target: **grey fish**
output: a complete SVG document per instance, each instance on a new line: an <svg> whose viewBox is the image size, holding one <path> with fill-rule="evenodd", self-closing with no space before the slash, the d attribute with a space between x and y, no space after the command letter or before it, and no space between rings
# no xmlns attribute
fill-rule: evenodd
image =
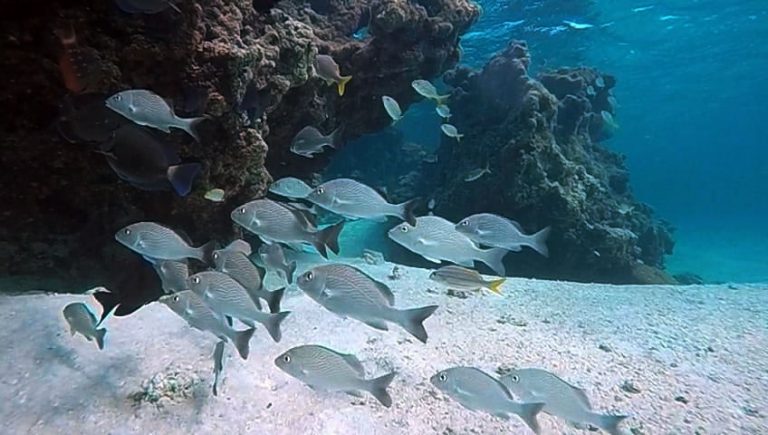
<svg viewBox="0 0 768 435"><path fill-rule="evenodd" d="M261 323L267 330L274 341L279 342L281 338L280 324L291 312L282 312L274 314L268 314L260 311L247 291L242 285L226 274L215 271L204 271L191 276L188 281L189 288L198 296L214 311L220 314L239 319L250 326L255 322Z"/></svg>
<svg viewBox="0 0 768 435"><path fill-rule="evenodd" d="M411 85L414 90L422 96L429 99L435 100L438 106L443 105L450 95L439 95L434 85L430 81L420 79L412 81Z"/></svg>
<svg viewBox="0 0 768 435"><path fill-rule="evenodd" d="M87 305L80 302L68 304L63 310L63 316L69 324L71 336L78 332L82 335L89 341L95 340L100 350L104 349L104 339L107 331L103 328L97 329L98 321L96 317L91 311Z"/></svg>
<svg viewBox="0 0 768 435"><path fill-rule="evenodd" d="M454 289L463 290L477 290L484 287L497 294L501 294L500 287L505 281L505 279L490 280L490 281L485 280L477 271L454 265L448 265L430 273L429 279L440 283Z"/></svg>
<svg viewBox="0 0 768 435"><path fill-rule="evenodd" d="M195 129L198 124L207 118L203 117L193 118L181 118L175 115L174 111L163 98L153 92L142 89L136 89L119 92L108 98L106 104L109 108L138 124L154 128L169 133L171 127L182 129L199 142L199 137Z"/></svg>
<svg viewBox="0 0 768 435"><path fill-rule="evenodd" d="M312 126L306 126L296 134L291 144L290 149L293 153L312 159L314 154L322 153L324 147L336 148L337 143L340 132L340 127L335 130L328 135L324 135L316 128Z"/></svg>
<svg viewBox="0 0 768 435"><path fill-rule="evenodd" d="M159 260L153 263L154 268L161 280L163 290L167 293L175 293L188 290L187 281L189 274L188 264L184 261L163 260Z"/></svg>
<svg viewBox="0 0 768 435"><path fill-rule="evenodd" d="M288 284L292 284L293 278L297 265L296 261L287 262L285 252L279 243L266 244L266 243L259 247L259 255L266 267L271 268L281 273Z"/></svg>
<svg viewBox="0 0 768 435"><path fill-rule="evenodd" d="M547 227L532 235L524 234L520 224L504 217L488 213L480 213L465 218L456 225L456 230L478 243L485 245L506 249L512 251L520 251L524 245L532 248L545 257L549 255L546 243L551 227Z"/></svg>
<svg viewBox="0 0 768 435"><path fill-rule="evenodd" d="M304 199L312 190L312 188L301 180L293 177L284 177L272 183L269 188L269 192L285 197L296 199Z"/></svg>
<svg viewBox="0 0 768 435"><path fill-rule="evenodd" d="M280 312L280 303L284 293L284 289L269 291L263 288L263 274L251 261L245 253L239 250L228 248L214 251L212 255L216 270L220 272L225 273L243 286L247 291L258 308L262 308L259 299L264 299L267 303L271 313L276 313Z"/></svg>
<svg viewBox="0 0 768 435"><path fill-rule="evenodd" d="M365 379L365 371L359 360L353 355L340 353L328 348L317 345L304 345L290 349L279 356L274 361L276 366L289 375L303 382L313 389L320 389L330 391L343 391L356 396L359 390L367 391L386 407L392 406L392 400L386 389L397 374L392 372L374 379Z"/></svg>
<svg viewBox="0 0 768 435"><path fill-rule="evenodd" d="M523 400L540 401L545 402L543 412L559 417L571 423L591 424L613 435L620 435L619 424L629 416L623 415L607 415L594 412L588 398L583 390L568 383L554 374L545 370L533 368L526 368L513 370L499 380L512 392Z"/></svg>
<svg viewBox="0 0 768 435"><path fill-rule="evenodd" d="M305 218L297 215L297 211L293 211L274 201L266 199L258 199L237 207L231 214L231 219L247 230L257 235L263 240L269 243L279 242L284 243L307 243L313 245L321 255L327 258L327 248L338 255L338 237L343 227L343 222L328 227L317 231L307 228Z"/></svg>
<svg viewBox="0 0 768 435"><path fill-rule="evenodd" d="M163 296L158 300L168 307L183 319L192 327L201 331L209 332L222 340L231 341L235 346L241 358L247 359L249 352L249 342L255 330L253 327L246 330L238 331L229 326L226 322L223 317L214 311L204 303L202 299L189 290L177 293Z"/></svg>
<svg viewBox="0 0 768 435"><path fill-rule="evenodd" d="M114 237L120 243L145 257L160 260L182 260L188 258L194 258L206 263L214 246L212 241L200 247L192 247L178 234L169 228L153 222L139 222L127 226L117 232Z"/></svg>
<svg viewBox="0 0 768 435"><path fill-rule="evenodd" d="M386 112L390 117L393 121L393 124L401 120L403 116L402 111L398 103L394 98L387 96L382 96L382 102Z"/></svg>
<svg viewBox="0 0 768 435"><path fill-rule="evenodd" d="M214 350L213 357L214 366L213 370L214 374L214 381L212 387L212 392L214 396L218 396L218 386L221 374L223 370L224 351L226 342L222 340L216 343Z"/></svg>
<svg viewBox="0 0 768 435"><path fill-rule="evenodd" d="M115 0L118 7L126 13L136 14L140 13L145 14L155 14L163 11L169 8L173 8L177 12L181 13L178 7L169 0Z"/></svg>
<svg viewBox="0 0 768 435"><path fill-rule="evenodd" d="M159 139L138 125L130 124L121 127L115 132L111 140L103 145L101 151L106 157L108 164L121 179L142 190L173 190L180 196L186 196L190 191L194 180L202 168L201 163L182 163L174 146Z"/></svg>
<svg viewBox="0 0 768 435"><path fill-rule="evenodd" d="M484 263L501 276L505 276L505 269L502 261L508 250L496 248L486 250L478 248L475 243L466 236L455 229L455 224L438 216L423 216L416 219L417 223L414 227L407 223L403 223L391 229L387 234L392 240L431 261L437 263L445 260L471 268L476 260Z"/></svg>
<svg viewBox="0 0 768 435"><path fill-rule="evenodd" d="M332 264L316 267L302 274L297 280L298 287L314 300L328 310L343 317L351 317L379 330L388 330L387 321L397 324L422 342L426 343L428 336L422 323L439 307L434 305L411 309L399 309L392 307L394 296L362 273L356 274L348 272L351 266Z"/></svg>
<svg viewBox="0 0 768 435"><path fill-rule="evenodd" d="M331 56L320 54L316 56L315 69L317 75L327 82L332 83L336 83L339 96L344 96L346 84L352 79L352 76L341 76L339 66Z"/></svg>
<svg viewBox="0 0 768 435"><path fill-rule="evenodd" d="M429 380L434 386L454 399L466 408L475 411L482 411L507 420L510 414L517 414L536 434L540 434L540 427L536 417L538 413L543 407L545 403L539 402L520 403L515 401L506 387L495 378L476 368L470 367L454 367L442 371L432 376Z"/></svg>
<svg viewBox="0 0 768 435"><path fill-rule="evenodd" d="M438 115L447 120L452 116L451 112L449 107L445 105L438 105L435 110Z"/></svg>
<svg viewBox="0 0 768 435"><path fill-rule="evenodd" d="M305 199L335 213L346 217L379 220L386 219L386 216L394 216L408 222L415 223L416 219L413 214L414 209L420 201L415 199L399 204L391 204L372 188L364 184L348 178L340 178L328 181L315 188Z"/></svg>
<svg viewBox="0 0 768 435"><path fill-rule="evenodd" d="M460 142L461 138L465 135L459 133L456 127L451 124L442 124L441 129L446 136L453 138Z"/></svg>

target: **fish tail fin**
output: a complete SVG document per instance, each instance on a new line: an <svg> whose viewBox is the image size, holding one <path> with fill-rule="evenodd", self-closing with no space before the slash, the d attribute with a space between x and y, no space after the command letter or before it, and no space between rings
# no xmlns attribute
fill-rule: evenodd
<svg viewBox="0 0 768 435"><path fill-rule="evenodd" d="M119 304L118 295L114 293L106 291L98 291L92 294L94 298L102 307L102 313L101 317L99 321L96 325L96 327L100 326L109 315L111 313L112 313Z"/></svg>
<svg viewBox="0 0 768 435"><path fill-rule="evenodd" d="M285 292L285 287L269 292L268 291L268 296L266 299L271 313L275 314L280 312L280 304Z"/></svg>
<svg viewBox="0 0 768 435"><path fill-rule="evenodd" d="M457 142L461 142L461 138L465 137L464 136L463 134L457 134L456 136Z"/></svg>
<svg viewBox="0 0 768 435"><path fill-rule="evenodd" d="M292 312L288 311L278 313L269 315L268 319L263 323L268 332L275 342L279 342L282 336L280 327L283 320Z"/></svg>
<svg viewBox="0 0 768 435"><path fill-rule="evenodd" d="M331 140L329 144L330 147L336 149L340 144L341 146L341 141L344 129L345 128L343 124L341 124L330 134Z"/></svg>
<svg viewBox="0 0 768 435"><path fill-rule="evenodd" d="M540 254L545 257L549 257L549 252L546 243L548 237L551 231L551 227L547 226L547 227L534 234L530 236L529 241L529 246Z"/></svg>
<svg viewBox="0 0 768 435"><path fill-rule="evenodd" d="M288 265L286 272L286 279L288 283L288 284L292 284L293 278L294 275L297 267L297 262L295 261L291 261Z"/></svg>
<svg viewBox="0 0 768 435"><path fill-rule="evenodd" d="M421 205L421 198L415 198L398 205L397 206L400 210L400 219L401 219L407 222L412 226L416 227L416 215L414 214L414 210Z"/></svg>
<svg viewBox="0 0 768 435"><path fill-rule="evenodd" d="M503 262L503 258L509 251L505 249L501 248L493 248L486 250L484 250L480 260L491 268L494 272L500 276L506 276L505 268Z"/></svg>
<svg viewBox="0 0 768 435"><path fill-rule="evenodd" d="M198 252L196 258L208 265L214 265L213 258L213 251L217 249L217 244L215 240L210 240L210 241L201 246L202 247L197 248Z"/></svg>
<svg viewBox="0 0 768 435"><path fill-rule="evenodd" d="M426 343L428 335L422 323L431 316L438 307L436 304L428 306L412 309L402 310L398 310L399 316L398 314L397 322L400 326L423 343Z"/></svg>
<svg viewBox="0 0 768 435"><path fill-rule="evenodd" d="M195 141L199 143L200 139L199 134L197 129L200 123L201 123L209 118L205 116L201 117L183 119L180 127L185 131L191 136L193 137Z"/></svg>
<svg viewBox="0 0 768 435"><path fill-rule="evenodd" d="M515 413L529 426L534 433L540 434L540 426L536 416L546 404L542 402L530 402L528 403L522 403L518 404L518 408Z"/></svg>
<svg viewBox="0 0 768 435"><path fill-rule="evenodd" d="M611 435L621 435L622 433L619 428L619 424L630 416L624 415L609 415L593 413L590 413L590 422Z"/></svg>
<svg viewBox="0 0 768 435"><path fill-rule="evenodd" d="M199 173L202 167L200 163L184 163L178 165L170 166L167 171L167 177L177 194L182 197L188 195L191 190L192 184L195 178Z"/></svg>
<svg viewBox="0 0 768 435"><path fill-rule="evenodd" d="M506 280L507 279L501 278L503 279L494 280L489 283L488 282L487 288L493 292L497 294L501 295L501 291L500 288Z"/></svg>
<svg viewBox="0 0 768 435"><path fill-rule="evenodd" d="M337 88L339 96L343 96L345 92L346 85L352 78L352 76L342 76L337 83Z"/></svg>
<svg viewBox="0 0 768 435"><path fill-rule="evenodd" d="M95 330L95 339L100 350L103 350L104 346L104 341L107 330L103 328Z"/></svg>
<svg viewBox="0 0 768 435"><path fill-rule="evenodd" d="M344 225L344 221L343 221L326 228L318 232L314 244L316 249L327 259L327 254L326 247L336 254L340 253L339 252L338 237Z"/></svg>
<svg viewBox="0 0 768 435"><path fill-rule="evenodd" d="M383 405L389 408L392 404L392 399L387 390L387 389L393 380L396 374L395 371L369 381L368 391Z"/></svg>
<svg viewBox="0 0 768 435"><path fill-rule="evenodd" d="M446 104L451 95L449 94L445 94L447 95L440 95L436 96L435 101L437 105L448 105Z"/></svg>
<svg viewBox="0 0 768 435"><path fill-rule="evenodd" d="M233 339L233 343L242 359L247 359L249 354L249 345L251 338L254 334L255 328L251 327L251 328L244 330L236 332Z"/></svg>

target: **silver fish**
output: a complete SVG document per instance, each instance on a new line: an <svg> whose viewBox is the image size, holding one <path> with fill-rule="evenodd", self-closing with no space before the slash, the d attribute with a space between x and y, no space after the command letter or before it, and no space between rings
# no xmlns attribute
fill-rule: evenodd
<svg viewBox="0 0 768 435"><path fill-rule="evenodd" d="M619 424L628 417L624 415L607 415L594 412L588 398L583 390L568 383L554 374L545 370L533 368L526 368L513 370L499 380L514 394L525 401L540 401L545 403L543 412L559 417L571 423L590 424L603 430L612 435L620 435Z"/></svg>
<svg viewBox="0 0 768 435"><path fill-rule="evenodd" d="M338 237L343 227L343 222L316 231L305 227L306 220L295 212L274 201L266 199L258 199L250 202L236 208L231 214L231 219L247 230L257 235L266 242L271 243L277 242L286 243L307 243L313 245L321 255L327 258L327 248L338 255Z"/></svg>
<svg viewBox="0 0 768 435"><path fill-rule="evenodd" d="M95 340L100 350L104 349L104 339L107 331L103 328L97 329L98 320L85 303L78 302L68 304L63 310L63 316L69 325L71 336L78 332L82 335L89 341Z"/></svg>
<svg viewBox="0 0 768 435"><path fill-rule="evenodd" d="M304 199L312 190L312 188L301 180L293 177L284 177L272 183L269 188L269 192L285 197L296 199Z"/></svg>
<svg viewBox="0 0 768 435"><path fill-rule="evenodd" d="M168 307L183 319L192 327L201 331L209 332L222 340L231 341L235 346L239 354L243 359L247 359L249 352L249 343L255 329L251 328L241 331L237 331L228 325L223 317L214 311L209 307L196 295L190 290L180 292L160 297L159 301Z"/></svg>
<svg viewBox="0 0 768 435"><path fill-rule="evenodd" d="M445 285L451 288L461 290L477 290L484 287L497 294L501 294L500 288L506 279L501 279L486 281L477 271L453 265L448 265L430 273L429 278L434 281Z"/></svg>
<svg viewBox="0 0 768 435"><path fill-rule="evenodd" d="M412 81L411 85L414 90L422 96L426 98L434 100L440 105L441 105L448 99L449 95L439 95L436 88L429 81L420 79Z"/></svg>
<svg viewBox="0 0 768 435"><path fill-rule="evenodd" d="M216 270L220 272L225 273L243 286L247 290L258 309L262 308L259 299L264 299L267 303L271 313L276 313L280 312L280 304L284 293L284 289L269 291L263 288L263 273L255 266L244 252L237 250L224 248L226 249L214 251L212 255Z"/></svg>
<svg viewBox="0 0 768 435"><path fill-rule="evenodd" d="M314 300L328 310L343 317L351 317L379 330L388 330L387 321L397 324L422 342L426 343L428 336L422 323L439 307L433 305L412 309L397 309L391 306L395 298L386 287L374 281L361 272L357 273L350 271L354 267L345 265L331 264L316 267L302 274L297 280L298 287Z"/></svg>
<svg viewBox="0 0 768 435"><path fill-rule="evenodd" d="M127 13L134 14L142 13L143 14L155 14L163 11L169 8L173 8L176 12L181 13L178 7L169 0L115 0L115 2L120 9Z"/></svg>
<svg viewBox="0 0 768 435"><path fill-rule="evenodd" d="M192 247L180 236L168 227L152 222L139 222L127 226L115 233L115 239L123 245L149 259L164 260L183 260L187 258L193 258L204 262L208 259L214 244L210 242L200 247Z"/></svg>
<svg viewBox="0 0 768 435"><path fill-rule="evenodd" d="M505 269L502 261L508 250L497 248L485 250L480 248L465 235L457 231L454 223L437 216L423 216L416 219L417 223L414 227L406 222L396 226L388 232L388 236L394 241L432 262L439 263L444 260L472 268L475 260L483 262L501 276L505 276Z"/></svg>
<svg viewBox="0 0 768 435"><path fill-rule="evenodd" d="M486 168L477 168L468 172L463 181L470 182L474 181L480 178L484 175L486 174L490 174L491 172L488 166L484 167Z"/></svg>
<svg viewBox="0 0 768 435"><path fill-rule="evenodd" d="M316 56L315 67L316 74L328 83L336 83L339 96L344 96L346 84L352 79L352 76L341 76L339 66L331 56L320 54Z"/></svg>
<svg viewBox="0 0 768 435"><path fill-rule="evenodd" d="M457 231L465 235L477 243L489 246L501 248L516 252L521 250L523 246L528 246L544 256L548 257L548 249L546 243L551 227L547 227L532 235L524 234L520 224L504 217L488 213L481 213L464 218L455 227Z"/></svg>
<svg viewBox="0 0 768 435"><path fill-rule="evenodd" d="M340 353L328 348L317 345L304 345L290 349L276 358L274 362L276 366L289 375L305 383L313 389L320 389L328 391L343 391L357 396L359 390L367 391L386 407L390 407L393 401L386 389L395 377L394 372L372 379L365 379L365 371L359 360L353 355Z"/></svg>
<svg viewBox="0 0 768 435"><path fill-rule="evenodd" d="M536 434L540 434L540 427L536 417L538 413L543 407L545 403L539 402L521 403L515 401L506 387L495 378L476 368L470 367L454 367L439 372L430 378L430 382L437 388L458 402L466 408L475 411L482 411L507 420L510 414L517 414Z"/></svg>
<svg viewBox="0 0 768 435"><path fill-rule="evenodd" d="M438 115L447 120L452 116L451 112L449 107L445 105L438 105L435 110Z"/></svg>
<svg viewBox="0 0 768 435"><path fill-rule="evenodd" d="M288 284L292 284L293 278L297 265L296 261L289 262L286 260L285 253L281 245L277 243L271 244L264 244L259 247L259 255L266 267L271 268L281 273Z"/></svg>
<svg viewBox="0 0 768 435"><path fill-rule="evenodd" d="M382 102L386 112L390 117L393 121L393 124L399 121L403 116L402 111L398 103L394 98L387 96L382 96Z"/></svg>
<svg viewBox="0 0 768 435"><path fill-rule="evenodd" d="M223 202L225 198L226 193L223 189L217 188L213 188L215 189L211 189L204 194L204 198L212 202Z"/></svg>
<svg viewBox="0 0 768 435"><path fill-rule="evenodd" d="M220 314L239 319L250 326L254 322L259 322L265 327L274 341L279 342L281 338L280 324L291 312L282 312L274 314L268 314L260 311L246 289L239 283L224 273L213 271L204 271L191 276L188 281L189 288L198 296L214 311Z"/></svg>
<svg viewBox="0 0 768 435"><path fill-rule="evenodd" d="M213 370L214 374L214 381L212 387L212 392L214 396L218 396L218 386L221 374L223 371L223 365L225 345L227 343L224 341L219 341L215 346L213 356L214 366Z"/></svg>
<svg viewBox="0 0 768 435"><path fill-rule="evenodd" d="M449 137L454 138L459 142L464 135L463 134L459 134L457 128L451 124L442 124L441 129L445 135Z"/></svg>
<svg viewBox="0 0 768 435"><path fill-rule="evenodd" d="M189 270L188 265L185 261L159 260L153 263L154 268L161 280L163 290L167 293L176 293L190 289L187 286L187 280L189 276Z"/></svg>
<svg viewBox="0 0 768 435"><path fill-rule="evenodd" d="M393 216L409 222L416 222L412 211L420 201L415 199L399 204L391 204L372 188L364 184L348 178L339 178L324 183L314 189L305 199L335 213L350 218L358 218L378 220L384 220L388 216Z"/></svg>
<svg viewBox="0 0 768 435"><path fill-rule="evenodd" d="M308 125L298 132L291 143L290 150L294 153L312 159L314 154L322 153L324 147L328 147L335 148L338 138L340 132L340 128L338 128L328 135L324 135L316 128Z"/></svg>
<svg viewBox="0 0 768 435"><path fill-rule="evenodd" d="M120 92L109 97L106 102L107 107L129 119L137 124L154 128L169 133L171 127L182 129L199 142L199 137L195 129L198 124L207 118L203 117L195 118L181 118L175 115L174 111L163 98L153 92L142 89L135 89Z"/></svg>

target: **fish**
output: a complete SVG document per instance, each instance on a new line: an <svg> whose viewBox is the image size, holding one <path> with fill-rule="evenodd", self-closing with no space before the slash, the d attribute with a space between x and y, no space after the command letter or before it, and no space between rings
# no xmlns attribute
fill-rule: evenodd
<svg viewBox="0 0 768 435"><path fill-rule="evenodd" d="M438 106L444 105L444 103L451 95L439 95L436 89L432 83L426 80L419 79L412 81L411 85L414 90L419 94L424 97L428 99L435 100Z"/></svg>
<svg viewBox="0 0 768 435"><path fill-rule="evenodd" d="M443 123L445 124L441 124L441 129L444 134L449 137L454 138L459 142L464 135L463 134L459 134L457 128L451 124L447 124Z"/></svg>
<svg viewBox="0 0 768 435"><path fill-rule="evenodd" d="M130 123L130 121L106 107L105 104L106 96L93 93L70 95L65 96L59 106L59 116L55 124L60 135L70 143L96 144L101 145L111 140L115 132L122 126Z"/></svg>
<svg viewBox="0 0 768 435"><path fill-rule="evenodd" d="M428 201L427 206L428 210L433 211L436 205L436 200L433 198L432 198Z"/></svg>
<svg viewBox="0 0 768 435"><path fill-rule="evenodd" d="M187 281L189 274L189 269L186 261L160 260L154 263L153 266L161 280L163 290L167 293L175 293L188 290Z"/></svg>
<svg viewBox="0 0 768 435"><path fill-rule="evenodd" d="M447 105L441 105L437 105L435 109L438 115L447 120L452 116L450 109Z"/></svg>
<svg viewBox="0 0 768 435"><path fill-rule="evenodd" d="M198 142L201 142L196 128L207 117L183 118L178 117L166 101L156 93L143 89L132 89L116 93L107 99L106 106L137 124L157 129L169 133L171 127L184 130Z"/></svg>
<svg viewBox="0 0 768 435"><path fill-rule="evenodd" d="M572 29L580 30L587 29L594 27L594 25L586 23L581 23L565 20L561 21Z"/></svg>
<svg viewBox="0 0 768 435"><path fill-rule="evenodd" d="M58 61L59 65L59 69L66 89L74 94L80 94L85 92L92 91L96 89L101 79L100 59L97 51L87 47L82 47L78 44L77 35L71 22L65 26L54 31L60 41L62 48Z"/></svg>
<svg viewBox="0 0 768 435"><path fill-rule="evenodd" d="M622 433L618 426L628 415L610 415L594 412L588 398L583 390L570 384L554 374L545 370L533 368L523 368L513 370L500 378L500 382L506 386L510 392L525 401L540 401L545 403L542 411L546 413L563 419L572 424L589 424L599 428L612 435L618 435Z"/></svg>
<svg viewBox="0 0 768 435"><path fill-rule="evenodd" d="M604 126L605 124L607 131L614 132L620 128L620 127L613 117L613 115L609 112L604 110L600 113Z"/></svg>
<svg viewBox="0 0 768 435"><path fill-rule="evenodd" d="M483 262L501 276L505 276L505 269L502 261L508 250L499 248L494 248L485 250L480 248L469 238L455 229L455 224L438 216L423 216L416 219L417 222L415 226L405 223L400 224L389 230L388 235L390 239L423 257L428 260L438 264L443 260L469 267L473 267L475 261Z"/></svg>
<svg viewBox="0 0 768 435"><path fill-rule="evenodd" d="M342 391L357 396L360 390L369 392L383 405L388 408L392 405L392 399L387 389L397 373L391 372L373 379L365 379L365 370L361 363L354 355L341 353L319 345L302 345L290 349L277 357L274 362L277 367L289 375L303 382L313 389L320 389L328 391Z"/></svg>
<svg viewBox="0 0 768 435"><path fill-rule="evenodd" d="M546 243L552 228L547 227L531 235L524 234L520 224L504 217L488 213L480 213L462 219L455 227L457 231L465 235L477 243L484 245L505 249L516 252L521 250L524 245L533 249L543 256L548 258L549 252Z"/></svg>
<svg viewBox="0 0 768 435"><path fill-rule="evenodd" d="M649 10L654 8L656 6L654 5L651 5L647 6L637 7L630 10L633 12L640 12Z"/></svg>
<svg viewBox="0 0 768 435"><path fill-rule="evenodd" d="M98 323L96 317L91 311L87 305L81 302L68 304L63 310L63 316L68 323L70 328L70 333L74 336L76 332L82 335L89 341L95 340L100 350L104 349L104 339L107 331L103 328L98 328Z"/></svg>
<svg viewBox="0 0 768 435"><path fill-rule="evenodd" d="M270 244L265 244L260 245L258 252L260 257L266 266L266 267L271 268L281 273L288 284L292 284L293 278L297 265L296 261L287 262L284 251L280 244L276 243Z"/></svg>
<svg viewBox="0 0 768 435"><path fill-rule="evenodd" d="M152 222L139 222L127 226L119 230L115 235L115 239L123 245L147 258L158 260L183 260L187 258L193 258L205 263L209 259L214 246L213 240L199 247L192 247L178 234L168 227Z"/></svg>
<svg viewBox="0 0 768 435"><path fill-rule="evenodd" d="M290 150L294 153L312 159L314 155L322 152L324 147L328 147L335 148L337 145L338 137L340 133L340 127L335 130L327 136L323 135L318 129L312 126L307 126L298 132L291 143Z"/></svg>
<svg viewBox="0 0 768 435"><path fill-rule="evenodd" d="M331 56L327 55L317 54L315 61L315 70L317 75L328 83L337 83L338 96L344 96L346 85L352 78L352 76L341 76L339 66Z"/></svg>
<svg viewBox="0 0 768 435"><path fill-rule="evenodd" d="M219 188L215 188L210 190L205 193L204 198L210 201L215 202L223 202L225 197L225 191Z"/></svg>
<svg viewBox="0 0 768 435"><path fill-rule="evenodd" d="M385 220L387 216L393 216L408 222L415 222L414 209L421 202L418 198L410 200L400 204L391 204L372 188L355 180L346 178L340 178L328 181L315 188L305 199L325 209L348 218L359 218L377 220Z"/></svg>
<svg viewBox="0 0 768 435"><path fill-rule="evenodd" d="M505 278L486 281L477 271L454 265L448 265L430 273L429 279L445 285L451 288L459 290L478 290L484 287L497 294L501 294L500 287L505 282Z"/></svg>
<svg viewBox="0 0 768 435"><path fill-rule="evenodd" d="M490 169L489 170L489 165L485 165L487 166L483 168L477 168L468 172L464 179L465 182L471 182L476 180L482 177L483 175L492 173Z"/></svg>
<svg viewBox="0 0 768 435"><path fill-rule="evenodd" d="M393 120L392 125L402 119L403 116L402 111L398 103L394 98L387 96L382 96L382 102L386 112L390 117Z"/></svg>
<svg viewBox="0 0 768 435"><path fill-rule="evenodd" d="M225 273L243 286L247 291L258 308L262 308L259 299L264 299L267 303L271 313L280 313L280 304L284 293L284 289L269 291L263 288L263 274L251 261L246 253L234 248L231 245L226 248L214 251L212 255L216 270L220 272ZM246 243L241 240L238 242ZM248 250L250 253L250 246Z"/></svg>
<svg viewBox="0 0 768 435"><path fill-rule="evenodd" d="M181 13L180 9L170 0L115 0L116 5L123 11L132 14L154 14L162 12L169 8L173 8L176 12Z"/></svg>
<svg viewBox="0 0 768 435"><path fill-rule="evenodd" d="M261 312L258 308L248 292L241 284L226 274L216 271L205 271L192 275L188 280L188 284L193 293L202 299L204 303L217 313L239 319L249 326L254 322L261 323L266 329L275 342L279 342L281 338L280 325L290 312L286 311L273 314Z"/></svg>
<svg viewBox="0 0 768 435"><path fill-rule="evenodd" d="M255 330L253 327L240 331L235 330L227 324L224 318L205 304L203 300L190 290L163 296L158 300L169 308L183 319L192 327L201 331L210 333L222 340L231 341L235 346L242 359L247 359L249 354L249 342Z"/></svg>
<svg viewBox="0 0 768 435"><path fill-rule="evenodd" d="M312 188L301 180L293 177L284 177L273 182L269 188L269 192L285 197L295 199L304 199L312 190Z"/></svg>
<svg viewBox="0 0 768 435"><path fill-rule="evenodd" d="M243 204L232 211L231 218L234 222L251 232L257 235L264 241L268 243L309 243L323 256L327 258L327 248L336 254L339 252L338 237L343 227L344 221L320 230L315 230L305 227L306 221L298 212L291 210L276 202L268 199L260 199Z"/></svg>
<svg viewBox="0 0 768 435"><path fill-rule="evenodd" d="M200 172L202 168L201 164L195 162L189 163L183 163L172 145L159 139L142 127L128 124L121 127L115 132L113 138L102 146L101 153L105 155L107 162L119 178L142 190L172 190L179 196L186 196L191 190L194 180Z"/></svg>
<svg viewBox="0 0 768 435"><path fill-rule="evenodd" d="M439 307L434 305L410 309L398 309L393 307L394 297L389 289L383 286L352 266L337 264L329 264L316 267L302 274L297 280L298 287L313 300L328 310L343 317L349 317L360 321L375 329L388 331L387 322L395 323L425 344L429 337L422 323Z"/></svg>
<svg viewBox="0 0 768 435"><path fill-rule="evenodd" d="M474 367L453 367L437 373L430 378L432 385L458 402L466 408L475 411L481 411L507 420L510 414L517 414L535 434L540 434L540 428L536 415L543 409L544 403L540 401L523 403L515 401L507 388L498 380L492 376Z"/></svg>
<svg viewBox="0 0 768 435"><path fill-rule="evenodd" d="M603 78L604 77L598 76L595 80L595 86L597 86L599 88L604 88L605 86L605 82Z"/></svg>
<svg viewBox="0 0 768 435"><path fill-rule="evenodd" d="M214 381L212 387L212 392L214 396L218 396L218 386L221 374L223 372L223 368L224 352L226 341L223 340L216 343L214 350L213 357L214 366L213 370L214 376Z"/></svg>

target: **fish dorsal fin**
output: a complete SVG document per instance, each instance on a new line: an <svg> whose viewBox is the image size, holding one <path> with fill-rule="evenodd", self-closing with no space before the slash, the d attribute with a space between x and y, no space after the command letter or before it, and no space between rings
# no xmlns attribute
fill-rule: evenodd
<svg viewBox="0 0 768 435"><path fill-rule="evenodd" d="M362 364L356 356L351 354L341 354L342 358L351 366L360 377L365 377L365 372L364 368Z"/></svg>
<svg viewBox="0 0 768 435"><path fill-rule="evenodd" d="M566 385L568 385L577 397L579 401L589 409L591 410L592 406L586 393L581 389L566 382Z"/></svg>
<svg viewBox="0 0 768 435"><path fill-rule="evenodd" d="M376 286L380 292L387 300L389 305L392 306L394 303L394 299L395 299L394 295L391 290L388 286L380 282L374 280L374 282Z"/></svg>
<svg viewBox="0 0 768 435"><path fill-rule="evenodd" d="M524 231L522 227L518 222L508 218L503 218L515 227L522 233L524 234Z"/></svg>
<svg viewBox="0 0 768 435"><path fill-rule="evenodd" d="M227 245L225 248L226 251L240 252L247 256L251 255L252 251L251 247L249 243L241 239L236 239Z"/></svg>

